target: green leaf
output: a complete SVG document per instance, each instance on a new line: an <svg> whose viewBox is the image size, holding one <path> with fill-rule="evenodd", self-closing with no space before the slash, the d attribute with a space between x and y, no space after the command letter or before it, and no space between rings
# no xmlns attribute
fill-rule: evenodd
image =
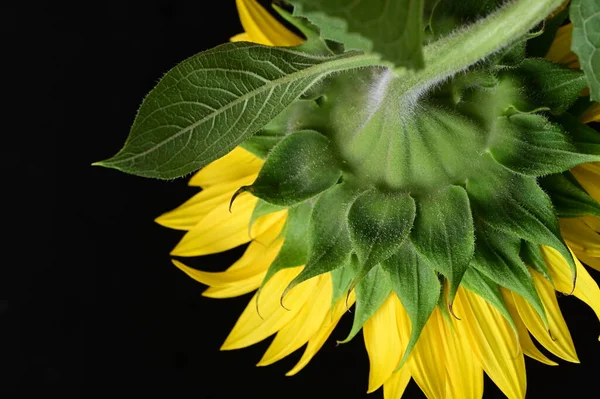
<svg viewBox="0 0 600 399"><path fill-rule="evenodd" d="M352 328L347 338L339 343L347 343L359 332L367 320L372 317L379 308L388 297L392 290L391 282L387 273L379 265L370 270L360 282L356 285L356 303Z"/></svg>
<svg viewBox="0 0 600 399"><path fill-rule="evenodd" d="M552 283L552 281L542 252L539 244L536 244L523 240L521 244L520 256L523 261L530 267L545 277L548 281Z"/></svg>
<svg viewBox="0 0 600 399"><path fill-rule="evenodd" d="M534 178L515 174L499 166L493 167L489 165L480 171L478 178L469 180L466 187L474 212L490 226L494 229L531 242L550 246L556 249L569 263L575 276L576 270L575 263L569 250L561 235L557 218L551 200L538 185ZM476 240L478 248L480 243Z"/></svg>
<svg viewBox="0 0 600 399"><path fill-rule="evenodd" d="M243 187L237 192L249 191L254 195L272 204L284 206L291 206L307 200L319 194L334 185L339 179L341 175L337 159L328 139L316 131L306 130L289 135L271 150L254 183L250 186Z"/></svg>
<svg viewBox="0 0 600 399"><path fill-rule="evenodd" d="M557 174L551 175L541 178L539 182L541 186L549 195L556 210L559 217L570 218L591 215L600 216L600 204L590 196L572 175L569 171L562 174Z"/></svg>
<svg viewBox="0 0 600 399"><path fill-rule="evenodd" d="M477 226L477 245L472 266L488 278L499 285L519 294L529 302L540 316L544 322L548 326L545 310L533 283L532 277L519 255L521 243L519 239L500 232L492 228L485 222L481 221Z"/></svg>
<svg viewBox="0 0 600 399"><path fill-rule="evenodd" d="M511 325L515 332L517 331L516 326L505 301L499 286L491 280L473 268L469 268L464 276L463 283L464 287L481 297L497 309ZM461 314L456 316L460 318Z"/></svg>
<svg viewBox="0 0 600 399"><path fill-rule="evenodd" d="M577 55L590 87L591 99L595 101L600 101L600 2L597 0L572 0L570 7L570 18L573 24L572 43L571 48Z"/></svg>
<svg viewBox="0 0 600 399"><path fill-rule="evenodd" d="M514 73L519 77L522 83L527 89L527 93L535 107L548 107L555 114L561 114L574 104L579 97L580 93L587 87L587 83L584 74L579 71L567 68L544 59L538 59L528 58L522 62Z"/></svg>
<svg viewBox="0 0 600 399"><path fill-rule="evenodd" d="M350 207L357 195L355 191L350 189L346 184L338 184L319 196L316 202L309 222L308 241L308 260L304 269L290 284L287 289L288 290L305 280L350 264L352 249L347 222L347 217Z"/></svg>
<svg viewBox="0 0 600 399"><path fill-rule="evenodd" d="M382 267L388 273L394 291L399 298L408 314L411 321L411 336L399 366L400 368L409 356L421 333L423 328L437 304L441 293L441 285L433 268L419 256L410 240L406 240L400 248L393 256L382 263Z"/></svg>
<svg viewBox="0 0 600 399"><path fill-rule="evenodd" d="M569 137L558 125L548 122L544 117L534 114L514 114L510 116L498 118L492 138L490 151L496 161L518 173L535 176L540 176L555 173L559 173L582 163L600 161L600 157L579 152L577 146L572 143Z"/></svg>
<svg viewBox="0 0 600 399"><path fill-rule="evenodd" d="M348 224L351 241L360 261L362 268L357 277L361 278L373 267L393 255L400 247L409 234L414 222L416 208L414 199L408 194L395 194L382 192L376 189L371 189L361 193L353 203L348 214Z"/></svg>
<svg viewBox="0 0 600 399"><path fill-rule="evenodd" d="M314 206L314 202L309 201L289 209L285 227L281 235L285 237L284 242L277 256L271 264L261 284L262 287L269 281L272 276L282 269L305 265L307 261L308 249L308 227L311 214Z"/></svg>
<svg viewBox="0 0 600 399"><path fill-rule="evenodd" d="M411 237L415 247L421 256L426 259L428 264L434 269L445 276L449 281L448 304L452 303L463 276L474 254L475 238L472 215L468 195L462 187L450 186L449 188L435 196L419 199L414 226Z"/></svg>
<svg viewBox="0 0 600 399"><path fill-rule="evenodd" d="M293 15L306 18L312 23L320 28L321 37L344 44L346 50L361 50L367 52L376 52L382 55L384 59L392 62L396 65L416 69L423 67L423 60L422 47L424 27L422 22L423 18L423 0L356 0L351 2L347 0L289 0L294 6Z"/></svg>
<svg viewBox="0 0 600 399"><path fill-rule="evenodd" d="M351 257L348 258L348 263L332 271L331 270L332 284L332 307L342 298L346 298L352 282L353 282L358 271L359 265L356 261L353 262Z"/></svg>
<svg viewBox="0 0 600 399"><path fill-rule="evenodd" d="M503 0L463 0L459 1L451 0L425 0L426 8L432 10L428 22L428 27L435 39L447 34L466 24L472 23L482 17L484 17L502 5Z"/></svg>
<svg viewBox="0 0 600 399"><path fill-rule="evenodd" d="M375 63L376 57L352 53L333 56L312 55L287 48L277 48L247 43L228 43L198 54L184 61L168 72L143 102L123 149L113 157L95 164L142 176L169 179L185 175L226 154L271 121L309 88L324 77L332 73Z"/></svg>

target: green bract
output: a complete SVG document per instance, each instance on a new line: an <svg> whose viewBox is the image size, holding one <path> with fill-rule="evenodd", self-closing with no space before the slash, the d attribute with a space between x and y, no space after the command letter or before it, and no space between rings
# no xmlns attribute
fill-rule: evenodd
<svg viewBox="0 0 600 399"><path fill-rule="evenodd" d="M278 9L282 16L303 32L309 41L295 49L267 47L253 44L227 44L189 58L169 72L145 99L123 150L100 164L144 176L172 178L192 172L241 145L266 161L253 185L239 188L260 198L251 221L264 214L289 208L283 247L268 271L265 282L281 269L306 265L284 294L299 283L323 273L332 272L334 302L355 289L357 305L350 340L393 290L397 293L412 322L411 339L404 357L408 356L436 305L449 309L461 284L483 297L511 320L499 287L513 291L529 301L545 322L545 311L532 280L531 269L549 278L539 245L554 247L570 263L575 280L575 263L561 235L557 218L600 214L600 207L571 176L567 170L582 163L600 161L600 135L581 124L571 111L588 82L594 99L599 97L597 50L598 46L600 9L597 1L574 0L570 13L575 26L573 42L583 64L583 73L529 55L527 43L548 43L540 24L564 0L517 0L500 7L501 0L476 1L370 0L292 0L293 13ZM554 31L559 24L552 20L546 25Z"/></svg>

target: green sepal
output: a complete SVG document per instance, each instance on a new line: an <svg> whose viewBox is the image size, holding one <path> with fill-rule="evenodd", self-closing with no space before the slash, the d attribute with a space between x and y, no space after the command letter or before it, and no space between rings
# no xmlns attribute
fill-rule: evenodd
<svg viewBox="0 0 600 399"><path fill-rule="evenodd" d="M442 286L439 281L438 276L430 264L418 254L410 240L406 240L392 257L382 262L382 267L388 274L393 290L399 298L411 321L411 335L403 356L398 368L402 367L415 345L427 321L438 303Z"/></svg>
<svg viewBox="0 0 600 399"><path fill-rule="evenodd" d="M520 295L530 303L548 327L548 322L543 304L534 286L532 276L520 257L521 240L498 231L489 226L483 221L478 221L476 228L477 246L471 266L495 283Z"/></svg>
<svg viewBox="0 0 600 399"><path fill-rule="evenodd" d="M539 273L550 282L552 282L540 245L536 244L523 240L521 244L520 255L521 259L525 262L526 265L530 267L534 270Z"/></svg>
<svg viewBox="0 0 600 399"><path fill-rule="evenodd" d="M311 121L311 117L318 109L317 103L311 99L299 99L291 104L280 114L272 120L255 134L240 145L261 159L266 159L269 152L275 146L285 137L298 131L302 130L311 129L312 125Z"/></svg>
<svg viewBox="0 0 600 399"><path fill-rule="evenodd" d="M589 215L600 216L600 204L590 196L572 175L569 171L559 174L555 174L543 177L539 181L542 188L547 192L551 199L558 216L565 218L571 218Z"/></svg>
<svg viewBox="0 0 600 399"><path fill-rule="evenodd" d="M534 176L541 176L553 173L559 173L583 163L600 161L600 157L593 155L580 153L567 134L556 124L551 123L544 117L534 114L513 114L513 115L498 118L495 130L493 133L490 151L495 160L506 167L518 173Z"/></svg>
<svg viewBox="0 0 600 399"><path fill-rule="evenodd" d="M332 284L332 300L331 305L334 306L337 302L339 300L343 298L347 298L351 285L354 280L359 267L359 263L355 261L352 261L352 257L349 257L346 264L332 271L331 270Z"/></svg>
<svg viewBox="0 0 600 399"><path fill-rule="evenodd" d="M481 170L481 176L477 179L469 180L466 187L474 212L490 226L494 229L531 242L550 246L554 248L566 259L570 266L575 280L576 274L576 266L571 253L561 235L557 218L550 198L538 185L535 178L514 174L499 166L493 167L489 166Z"/></svg>
<svg viewBox="0 0 600 399"><path fill-rule="evenodd" d="M599 60L600 48L600 2L596 0L572 0L570 7L570 18L573 24L572 43L571 48L578 57L579 61L587 79L590 89L591 99L595 101L600 101L600 64Z"/></svg>
<svg viewBox="0 0 600 399"><path fill-rule="evenodd" d="M347 222L347 216L351 205L358 194L343 183L337 185L320 195L315 204L310 219L307 224L308 228L308 253L306 265L302 272L286 287L286 292L298 284L308 279L324 273L330 272L336 269L349 264L353 249L350 239Z"/></svg>
<svg viewBox="0 0 600 399"><path fill-rule="evenodd" d="M559 115L564 112L575 103L582 91L587 87L587 83L584 74L579 71L567 68L563 66L544 59L528 58L522 62L514 73L521 81L530 100L533 108L540 107L548 107L552 113Z"/></svg>
<svg viewBox="0 0 600 399"><path fill-rule="evenodd" d="M416 69L422 68L424 64L422 48L423 36L423 0L356 0L352 3L350 12L347 0L288 0L294 7L293 16L305 18L318 27L322 38L342 43L346 50L355 50L380 53L384 59L392 62L396 65Z"/></svg>
<svg viewBox="0 0 600 399"><path fill-rule="evenodd" d="M273 276L282 269L305 265L307 260L308 250L308 222L314 206L314 201L308 201L289 209L284 229L281 235L285 237L283 244L278 254L269 267L261 285L261 288Z"/></svg>
<svg viewBox="0 0 600 399"><path fill-rule="evenodd" d="M246 191L272 204L283 206L292 206L314 197L334 185L339 179L341 174L336 157L328 139L316 131L304 130L295 133L286 137L270 151L268 156L255 181L251 186L242 187L236 194Z"/></svg>
<svg viewBox="0 0 600 399"><path fill-rule="evenodd" d="M410 195L402 193L385 193L374 188L363 192L356 199L348 212L348 226L353 247L358 256L361 266L357 279L361 278L373 267L393 255L400 247L409 234L414 222L416 209L415 201Z"/></svg>
<svg viewBox="0 0 600 399"><path fill-rule="evenodd" d="M462 187L456 186L451 186L442 192L428 198L420 198L417 204L417 211L413 229L411 233L411 239L416 249L432 268L446 277L449 281L448 305L451 306L462 278L473 256L475 247L475 236L472 215L468 195Z"/></svg>
<svg viewBox="0 0 600 399"><path fill-rule="evenodd" d="M485 300L497 309L508 322L516 333L517 333L516 325L502 294L499 285L475 269L470 267L469 269L465 274L463 280L463 286ZM460 318L461 314L456 316Z"/></svg>
<svg viewBox="0 0 600 399"><path fill-rule="evenodd" d="M356 301L353 324L351 330L346 339L337 343L348 343L360 331L367 320L371 318L388 297L392 291L392 284L387 273L378 265L371 269L358 283L355 288L356 297Z"/></svg>
<svg viewBox="0 0 600 399"><path fill-rule="evenodd" d="M572 115L566 113L556 118L556 119L568 133L571 141L579 153L600 156L600 134L594 129L581 122L579 119Z"/></svg>

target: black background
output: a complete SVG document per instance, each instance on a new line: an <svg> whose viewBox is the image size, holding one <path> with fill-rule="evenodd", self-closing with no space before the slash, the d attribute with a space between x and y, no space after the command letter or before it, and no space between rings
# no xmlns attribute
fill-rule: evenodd
<svg viewBox="0 0 600 399"><path fill-rule="evenodd" d="M105 1L70 3L37 2L3 6L0 13L5 59L3 67L5 86L15 91L5 115L14 122L11 112L19 113L15 134L5 133L25 145L2 149L8 184L14 184L5 218L15 226L0 277L0 287L8 299L0 301L0 391L7 398L28 397L35 393L51 397L144 397L245 398L366 397L368 361L361 337L336 348L334 340L345 337L352 317L348 315L310 365L293 378L283 376L300 357L300 351L270 367L254 367L268 346L268 341L238 351L220 352L219 347L252 295L221 301L200 296L203 287L172 266L168 253L183 234L157 226L152 220L165 211L172 209L197 191L181 179L173 181L150 180L90 166L92 162L109 157L121 148L142 98L165 72L187 57L224 42L241 30L233 1L153 1ZM565 297L560 301L583 365L562 364L552 368L527 359L528 398L556 397L563 394L595 398L600 369L599 324L591 310L574 298ZM205 270L224 270L242 251L236 250L202 259ZM484 398L504 397L488 379ZM410 383L405 398L424 398L415 383ZM382 397L381 391L369 397Z"/></svg>

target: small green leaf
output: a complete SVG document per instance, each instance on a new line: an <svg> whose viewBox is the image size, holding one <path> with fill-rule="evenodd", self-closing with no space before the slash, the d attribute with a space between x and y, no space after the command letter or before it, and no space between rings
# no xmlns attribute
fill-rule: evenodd
<svg viewBox="0 0 600 399"><path fill-rule="evenodd" d="M558 125L548 122L544 117L534 114L513 114L515 115L498 118L491 145L490 151L496 161L518 173L535 176L540 176L555 173L559 173L582 163L600 161L598 156L580 153L569 137Z"/></svg>
<svg viewBox="0 0 600 399"><path fill-rule="evenodd" d="M414 222L416 208L414 199L408 194L400 194L384 193L374 188L361 193L352 205L348 214L348 225L353 246L359 258L362 268L357 277L361 278L373 267L393 255L400 247L409 234Z"/></svg>
<svg viewBox="0 0 600 399"><path fill-rule="evenodd" d="M521 244L519 239L497 231L481 220L476 226L477 238L477 245L472 266L488 278L499 285L519 294L529 302L548 326L545 310L533 283L532 277L519 255Z"/></svg>
<svg viewBox="0 0 600 399"><path fill-rule="evenodd" d="M527 94L533 103L533 107L548 107L555 114L561 114L574 104L579 97L580 93L587 87L587 83L584 74L579 71L573 70L544 59L538 59L528 58L522 62L514 73L520 78L522 83L527 89Z"/></svg>
<svg viewBox="0 0 600 399"><path fill-rule="evenodd" d="M287 0L294 5L293 15L306 18L320 29L320 34L324 39L331 40L344 44L346 50L361 50L367 52L376 52L396 65L416 69L423 67L423 60L422 47L424 29L423 24L423 0L357 0L350 2L346 0Z"/></svg>
<svg viewBox="0 0 600 399"><path fill-rule="evenodd" d="M572 43L572 49L577 55L590 87L591 99L595 101L600 101L600 1L596 0L573 0L570 6L570 17L573 24Z"/></svg>
<svg viewBox="0 0 600 399"><path fill-rule="evenodd" d="M413 230L411 234L411 238L419 254L424 257L432 268L442 274L449 280L450 286L448 302L452 303L463 276L474 253L475 243L475 237L471 210L467 193L462 187L450 186L448 189L437 195L421 199L417 203L417 211Z"/></svg>
<svg viewBox="0 0 600 399"><path fill-rule="evenodd" d="M406 240L393 256L382 263L382 267L388 274L394 291L399 298L408 314L411 321L411 335L399 367L403 365L414 347L426 323L437 304L441 293L441 285L433 268L419 256L410 240Z"/></svg>
<svg viewBox="0 0 600 399"><path fill-rule="evenodd" d="M226 154L266 125L315 83L331 73L376 63L376 57L353 53L331 56L313 55L286 48L277 48L247 43L228 43L198 54L184 61L168 72L143 102L123 149L113 157L95 164L142 176L169 179L185 175Z"/></svg>
<svg viewBox="0 0 600 399"><path fill-rule="evenodd" d="M307 261L308 247L308 227L310 218L314 205L313 201L308 201L290 209L289 210L284 231L282 234L285 237L284 242L277 256L271 264L265 276L261 285L262 286L274 275L282 269L305 265Z"/></svg>
<svg viewBox="0 0 600 399"><path fill-rule="evenodd" d="M306 201L333 186L339 179L341 174L335 154L327 138L316 131L305 130L289 135L271 150L254 183L250 186L242 188L242 191L249 191L254 195L270 203L283 206L291 206Z"/></svg>
<svg viewBox="0 0 600 399"><path fill-rule="evenodd" d="M372 317L379 308L388 297L393 289L388 275L380 266L376 266L367 273L364 278L359 281L356 287L356 303L353 324L350 332L346 339L339 343L347 343L359 332L367 320Z"/></svg>
<svg viewBox="0 0 600 399"><path fill-rule="evenodd" d="M562 174L556 174L543 177L539 181L540 185L549 195L556 210L559 217L570 218L591 215L600 216L600 204L590 196L572 175L569 171Z"/></svg>
<svg viewBox="0 0 600 399"><path fill-rule="evenodd" d="M484 17L502 5L503 0L463 0L459 1L445 0L425 0L425 8L431 10L428 26L435 38L448 34L463 25L475 22L480 18Z"/></svg>
<svg viewBox="0 0 600 399"><path fill-rule="evenodd" d="M348 258L348 264L331 271L332 283L332 307L342 298L346 298L352 282L353 282L358 271L358 262L352 262L352 258Z"/></svg>
<svg viewBox="0 0 600 399"><path fill-rule="evenodd" d="M355 191L350 189L346 184L338 184L322 194L317 198L308 226L308 256L305 268L290 284L287 289L288 290L305 280L350 264L352 249L347 223L347 217L350 207L357 195Z"/></svg>
<svg viewBox="0 0 600 399"><path fill-rule="evenodd" d="M555 38L559 28L562 26L569 14L569 8L565 6L565 9L545 21L543 27L543 33L539 36L532 39L527 42L527 52L530 57L540 58L546 56Z"/></svg>
<svg viewBox="0 0 600 399"><path fill-rule="evenodd" d="M542 275L550 282L552 282L544 257L539 244L536 244L523 240L521 244L520 256L524 263Z"/></svg>
<svg viewBox="0 0 600 399"><path fill-rule="evenodd" d="M515 332L517 331L516 326L505 301L499 286L491 280L473 268L469 268L464 276L463 283L464 287L481 297L497 309L511 325ZM461 314L456 316L460 318Z"/></svg>

